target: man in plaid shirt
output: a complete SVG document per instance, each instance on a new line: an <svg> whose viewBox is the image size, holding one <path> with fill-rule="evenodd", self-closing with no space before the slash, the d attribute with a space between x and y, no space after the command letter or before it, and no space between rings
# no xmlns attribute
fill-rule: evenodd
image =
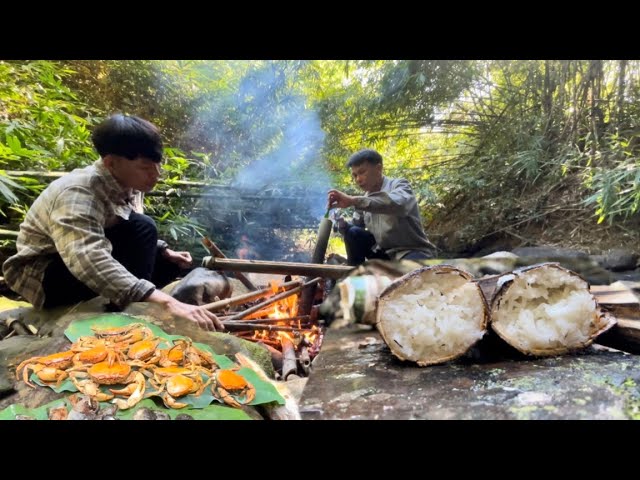
<svg viewBox="0 0 640 480"><path fill-rule="evenodd" d="M192 262L189 252L176 252L168 248L166 243L158 239L155 221L142 213L142 192L151 191L159 179L162 154L162 142L158 129L151 123L138 117L116 114L103 121L93 132L92 141L101 158L90 166L75 170L50 184L34 202L21 226L17 241L17 254L7 259L2 268L8 285L38 308L47 308L78 302L102 295L121 308L134 300L162 304L173 314L190 320L207 330L221 329L222 325L214 314L200 307L180 302L159 290L176 276L180 268L187 268Z"/></svg>

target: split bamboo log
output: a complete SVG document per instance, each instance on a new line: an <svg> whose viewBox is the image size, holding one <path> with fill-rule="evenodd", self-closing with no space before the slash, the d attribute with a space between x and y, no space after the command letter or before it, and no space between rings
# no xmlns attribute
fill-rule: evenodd
<svg viewBox="0 0 640 480"><path fill-rule="evenodd" d="M479 340L483 337L487 327L489 314L488 307L480 289L468 272L446 265L424 267L409 273L395 280L381 292L376 303L376 323L381 335L395 356L401 359L415 362L420 366L443 363L463 355Z"/></svg>
<svg viewBox="0 0 640 480"><path fill-rule="evenodd" d="M609 329L615 324L615 318L602 312L589 288L589 284L576 273L566 269L555 263L547 263L519 269L497 278L496 289L491 301L491 328L505 341L524 354L539 356L549 356L562 354L585 347L591 344L597 336Z"/></svg>

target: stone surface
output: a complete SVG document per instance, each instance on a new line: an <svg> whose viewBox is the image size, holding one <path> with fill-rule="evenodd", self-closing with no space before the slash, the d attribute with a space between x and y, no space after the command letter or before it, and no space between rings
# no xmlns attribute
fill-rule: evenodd
<svg viewBox="0 0 640 480"><path fill-rule="evenodd" d="M437 366L421 367L397 360L375 330L356 328L344 330L329 330L325 336L321 353L314 361L312 372L301 399L300 410L303 419L617 419L640 418L640 357L613 351L602 351L596 347L587 349L581 354L537 359L519 358L481 363L468 359Z"/></svg>

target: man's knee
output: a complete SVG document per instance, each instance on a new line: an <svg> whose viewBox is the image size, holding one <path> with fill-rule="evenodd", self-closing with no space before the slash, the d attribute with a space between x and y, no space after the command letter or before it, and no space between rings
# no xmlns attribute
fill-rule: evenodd
<svg viewBox="0 0 640 480"><path fill-rule="evenodd" d="M357 226L350 226L344 233L344 238L345 242L353 244L355 242L361 241L366 231L362 228Z"/></svg>
<svg viewBox="0 0 640 480"><path fill-rule="evenodd" d="M433 258L433 255L428 254L427 252L421 251L412 251L403 257L403 259L410 260L416 260L429 259Z"/></svg>
<svg viewBox="0 0 640 480"><path fill-rule="evenodd" d="M146 215L135 212L132 212L128 220L130 227L138 231L149 233L154 232L157 236L157 227L155 221L150 217Z"/></svg>

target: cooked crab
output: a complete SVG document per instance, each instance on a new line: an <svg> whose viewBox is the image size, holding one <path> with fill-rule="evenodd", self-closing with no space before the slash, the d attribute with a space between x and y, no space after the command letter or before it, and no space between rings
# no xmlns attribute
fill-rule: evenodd
<svg viewBox="0 0 640 480"><path fill-rule="evenodd" d="M137 380L137 372L131 370L131 366L128 363L103 361L95 364L86 370L75 367L71 370L69 375L74 384L79 391L84 394L95 398L99 401L104 401L113 398L112 394L105 393L100 390L100 385L128 384Z"/></svg>
<svg viewBox="0 0 640 480"><path fill-rule="evenodd" d="M20 363L16 369L16 379L20 378L21 369L23 373L23 379L27 385L35 388L35 386L29 382L29 371L33 371L42 382L49 383L59 383L67 377L67 373L63 370L72 365L74 355L74 351L66 351L44 356L40 356L32 357Z"/></svg>
<svg viewBox="0 0 640 480"><path fill-rule="evenodd" d="M156 394L159 394L167 407L176 409L186 407L188 404L178 402L174 399L190 394L200 395L209 384L211 380L203 381L201 373L202 369L196 369L173 366L171 367L162 367L153 369L153 379L149 381L157 390Z"/></svg>
<svg viewBox="0 0 640 480"><path fill-rule="evenodd" d="M214 396L229 405L236 407L250 403L255 397L255 388L243 377L233 370L227 369L221 369L214 372L212 379L212 392Z"/></svg>
<svg viewBox="0 0 640 480"><path fill-rule="evenodd" d="M131 344L154 336L149 328L140 323L132 323L121 327L115 327L103 328L91 327L94 332L96 337L100 339L107 339L111 344L122 343Z"/></svg>

